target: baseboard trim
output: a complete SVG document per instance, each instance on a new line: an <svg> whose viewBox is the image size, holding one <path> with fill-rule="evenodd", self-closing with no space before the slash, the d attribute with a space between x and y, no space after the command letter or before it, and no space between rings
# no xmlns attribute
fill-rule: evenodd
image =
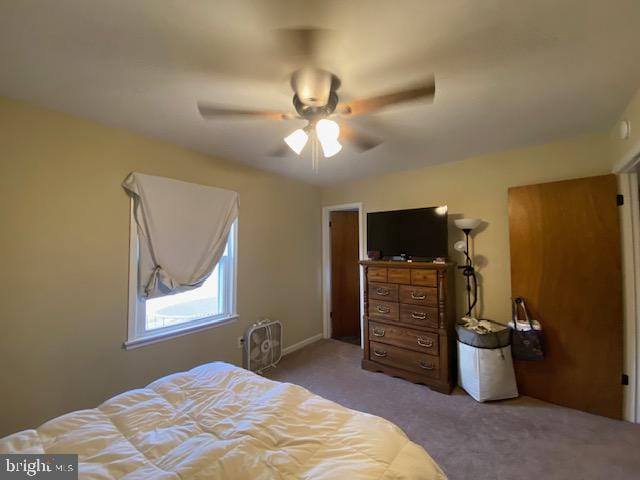
<svg viewBox="0 0 640 480"><path fill-rule="evenodd" d="M296 343L287 347L283 349L283 356L292 353L305 347L322 339L324 334L320 333L313 336Z"/></svg>

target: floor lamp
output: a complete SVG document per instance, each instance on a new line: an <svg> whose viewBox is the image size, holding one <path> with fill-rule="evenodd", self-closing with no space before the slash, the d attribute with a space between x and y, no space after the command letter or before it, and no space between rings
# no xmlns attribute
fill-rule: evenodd
<svg viewBox="0 0 640 480"><path fill-rule="evenodd" d="M472 318L472 311L477 302L477 293L478 291L477 280L472 260L469 253L469 237L472 230L476 228L481 224L481 220L476 218L464 218L454 220L455 225L463 231L465 235L465 241L459 241L454 244L455 250L465 253L465 265L459 266L466 280L467 300L468 310L466 316ZM471 299L472 283L473 285L473 302Z"/></svg>

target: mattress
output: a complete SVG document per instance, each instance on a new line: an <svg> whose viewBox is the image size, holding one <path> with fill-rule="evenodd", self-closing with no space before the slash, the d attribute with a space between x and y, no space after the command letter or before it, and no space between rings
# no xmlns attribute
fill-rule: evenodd
<svg viewBox="0 0 640 480"><path fill-rule="evenodd" d="M51 420L36 429L22 431L0 440L0 453L78 453L80 478L87 479L265 479L395 479L446 479L444 474L422 447L410 441L398 427L382 418L351 410L318 396L299 386L272 381L220 361L161 378L144 388L129 391L112 398L94 409L76 411Z"/></svg>

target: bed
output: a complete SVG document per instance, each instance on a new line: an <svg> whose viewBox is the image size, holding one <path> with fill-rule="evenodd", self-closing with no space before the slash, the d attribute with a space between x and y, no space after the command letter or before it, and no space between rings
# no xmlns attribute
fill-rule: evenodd
<svg viewBox="0 0 640 480"><path fill-rule="evenodd" d="M447 478L422 447L410 441L398 427L382 418L351 410L320 397L299 386L272 381L220 361L161 378L142 389L129 391L112 398L94 409L76 411L51 420L36 429L19 432L0 440L0 453L78 453L80 479L252 479L390 479L417 479L442 480Z"/></svg>

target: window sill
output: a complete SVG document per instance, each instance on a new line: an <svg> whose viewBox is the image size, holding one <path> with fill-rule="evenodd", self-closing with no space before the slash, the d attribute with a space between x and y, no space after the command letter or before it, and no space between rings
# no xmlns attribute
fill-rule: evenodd
<svg viewBox="0 0 640 480"><path fill-rule="evenodd" d="M233 314L226 317L222 318L210 323L188 326L184 328L176 330L154 334L141 338L126 341L122 344L125 350L129 350L160 342L209 329L214 328L233 323L239 318L239 314Z"/></svg>

